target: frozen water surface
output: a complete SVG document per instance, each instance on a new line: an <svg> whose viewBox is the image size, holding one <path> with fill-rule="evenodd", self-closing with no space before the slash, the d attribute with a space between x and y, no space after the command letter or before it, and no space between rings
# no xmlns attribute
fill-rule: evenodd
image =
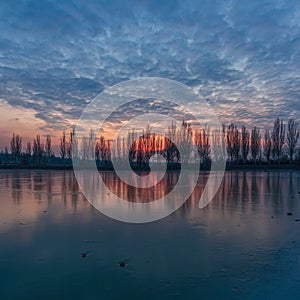
<svg viewBox="0 0 300 300"><path fill-rule="evenodd" d="M99 212L82 196L71 171L0 170L0 299L193 299L300 299L300 171L247 172L239 171L226 173L222 184L214 200L204 209L198 209L198 201L208 174L201 174L196 190L184 206L165 219L147 224L127 224L110 219ZM148 191L131 189L118 180L113 172L105 172L103 178L112 191L131 201L148 201L147 197L159 197L162 192L167 193L176 182L177 173L167 173L158 188Z"/></svg>

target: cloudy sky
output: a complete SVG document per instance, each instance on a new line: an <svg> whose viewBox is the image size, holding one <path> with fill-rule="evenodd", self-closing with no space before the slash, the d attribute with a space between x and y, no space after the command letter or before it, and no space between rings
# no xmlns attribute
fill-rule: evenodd
<svg viewBox="0 0 300 300"><path fill-rule="evenodd" d="M85 106L105 88L128 79L149 76L154 76L177 80L191 87L211 104L222 122L246 123L250 126L258 125L263 128L271 126L275 117L298 119L300 108L300 0L220 1L209 0L111 1L88 1L9 0L0 2L0 148L6 144L13 131L20 133L26 139L37 133L58 136L62 130L66 130L75 124Z"/></svg>

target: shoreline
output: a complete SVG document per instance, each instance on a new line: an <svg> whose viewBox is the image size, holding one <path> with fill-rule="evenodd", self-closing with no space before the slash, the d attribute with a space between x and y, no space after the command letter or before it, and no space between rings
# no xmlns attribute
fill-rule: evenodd
<svg viewBox="0 0 300 300"><path fill-rule="evenodd" d="M287 170L300 170L300 164L281 164L279 165L227 165L225 170L226 172L231 171L264 171ZM47 165L34 166L18 165L0 165L0 170L73 170L73 166L71 165L66 166L62 165L55 165L51 166ZM144 167L133 167L132 169L133 171L148 172L150 171L150 168ZM171 172L174 171L180 171L180 166L168 166L167 171ZM104 167L106 168L100 167L102 168L98 168L98 171L114 171L113 167ZM200 172L205 172L210 171L210 167L200 166Z"/></svg>

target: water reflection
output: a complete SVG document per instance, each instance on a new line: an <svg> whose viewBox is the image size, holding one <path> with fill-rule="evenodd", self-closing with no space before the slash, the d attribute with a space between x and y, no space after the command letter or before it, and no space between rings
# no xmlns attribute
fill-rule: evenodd
<svg viewBox="0 0 300 300"><path fill-rule="evenodd" d="M279 172L227 172L219 191L211 205L215 207L220 207L223 209L227 209L233 207L242 211L251 211L255 213L258 209L260 211L263 209L271 209L274 214L278 214L282 209L292 209L298 207L299 201L296 201L299 195L300 187L300 173L291 171Z"/></svg>
<svg viewBox="0 0 300 300"><path fill-rule="evenodd" d="M226 173L222 183L214 199L204 211L216 210L230 214L240 212L251 214L266 212L274 216L279 215L284 212L297 209L299 205L300 179L300 173L295 171L253 172L234 171ZM80 192L78 185L72 171L37 171L15 170L8 171L2 170L0 176L1 191L7 196L1 196L1 205L10 207L9 211L2 209L0 214L13 219L15 215L11 205L11 199L14 207L20 207L21 203L30 211L38 212L37 207L43 205L46 209L54 203L61 202L67 209L76 211L78 207L84 207L88 204ZM101 175L107 187L117 196L130 202L138 203L145 203L155 201L167 195L178 182L179 172L167 172L163 179L152 188L136 188L128 185L124 182L113 172L102 172ZM203 172L199 176L197 185L190 197L179 212L184 216L187 214L195 216L201 214L198 208L198 203L210 173ZM10 196L6 194L10 190Z"/></svg>
<svg viewBox="0 0 300 300"><path fill-rule="evenodd" d="M100 172L101 176L105 184L109 189L112 192L120 198L134 203L148 203L159 199L167 195L171 191L178 181L180 173L178 172L167 172L160 182L156 179L159 178L159 173L153 172L153 182L157 182L156 186L149 188L138 188L134 187L119 179L119 178L115 172ZM141 173L142 178L143 180L143 173Z"/></svg>
<svg viewBox="0 0 300 300"><path fill-rule="evenodd" d="M263 299L267 294L270 299L280 298L284 289L286 298L299 296L299 274L300 240L299 236L300 216L300 172L293 171L263 172L227 172L215 197L204 209L198 209L198 203L209 174L201 172L196 188L185 204L170 216L160 221L147 224L126 224L109 219L95 210L83 196L71 171L1 170L0 175L0 269L9 271L0 273L0 299L7 299L36 299L126 299L173 299L177 297L191 299ZM102 177L112 192L129 201L152 201L169 192L178 180L178 172L168 173L154 190L133 189L122 182L111 172L103 172ZM125 260L126 268L120 268L119 261ZM89 253L86 258L81 258L80 253Z"/></svg>
<svg viewBox="0 0 300 300"><path fill-rule="evenodd" d="M62 219L65 212L76 212L78 203L81 209L90 205L81 194L75 178L72 172L68 171L47 171L13 170L7 171L1 170L0 175L0 188L1 192L0 199L0 204L1 208L0 213L0 230L16 224L25 224L37 221L42 213L47 213L53 211L53 218L60 215Z"/></svg>

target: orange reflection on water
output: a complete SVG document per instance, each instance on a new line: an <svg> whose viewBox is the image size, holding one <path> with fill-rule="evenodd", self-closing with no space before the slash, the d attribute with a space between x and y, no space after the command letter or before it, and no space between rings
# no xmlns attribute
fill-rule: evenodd
<svg viewBox="0 0 300 300"><path fill-rule="evenodd" d="M272 230L265 223L266 218L281 216L289 212L297 211L300 201L300 173L295 171L253 172L233 171L235 172L226 172L221 185L214 199L203 209L198 209L198 203L208 178L209 172L200 173L197 186L185 204L175 214L192 223L203 219L210 223L212 228L222 228L226 222L235 222L239 225L249 218L254 230L262 232ZM10 170L0 170L0 185L1 189L0 202L0 231L15 225L23 225L39 221L41 216L48 215L53 223L61 223L67 214L84 212L87 208L94 209L81 193L72 171ZM108 188L119 197L130 202L150 202L161 198L168 194L177 183L180 172L167 172L161 181L152 188L136 188L128 185L124 182L113 172L101 172L100 175ZM88 213L80 215L80 220L90 217Z"/></svg>

